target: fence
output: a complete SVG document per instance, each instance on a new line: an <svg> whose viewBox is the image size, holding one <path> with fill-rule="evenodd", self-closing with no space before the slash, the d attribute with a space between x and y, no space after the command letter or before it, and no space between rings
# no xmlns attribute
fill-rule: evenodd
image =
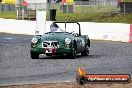
<svg viewBox="0 0 132 88"><path fill-rule="evenodd" d="M62 7L61 2L55 3L50 5L49 7L49 4L47 10L48 10L50 6L50 9L57 9L57 12L63 12L64 9L67 11L69 10L70 11L73 9L73 12L76 13L89 13L87 14L96 13L102 12L104 13L119 12L120 8L119 9L117 0L92 0L88 1L75 1L74 5L73 3L73 8L72 8L71 9L69 5L65 5L65 6L69 6L69 8L66 7L66 8L62 8L63 6ZM15 5L4 4L0 4L0 12L12 11L16 11L16 9ZM41 7L43 7L42 4Z"/></svg>
<svg viewBox="0 0 132 88"><path fill-rule="evenodd" d="M120 6L119 8L117 0L93 0L89 1L76 1L73 5L73 11L75 13L85 13L89 14L98 13L118 13L120 10ZM61 3L56 3L50 7L53 8L57 9L58 12L63 12L63 11ZM67 11L72 9L72 8L67 8Z"/></svg>
<svg viewBox="0 0 132 88"><path fill-rule="evenodd" d="M90 13L88 14L95 13L113 13L117 12L115 13L119 12L119 8L117 6L118 4L116 0L112 0L108 1L100 0L102 1L89 1L88 5L85 5L87 2L83 2L82 4L84 5L78 5L77 6L75 2L75 12L84 13Z"/></svg>
<svg viewBox="0 0 132 88"><path fill-rule="evenodd" d="M84 13L91 14L96 13L94 14L99 13L107 13L109 14L114 13L118 13L120 12L125 13L132 12L132 2L119 2L121 3L117 2L119 0L90 0L88 1L75 1L75 3L73 5L73 12L76 13ZM56 3L53 5L51 5L51 8L53 8L57 9L58 12L63 12L62 6L61 3ZM70 10L68 11L71 11L72 8L65 8L67 9L66 11Z"/></svg>
<svg viewBox="0 0 132 88"><path fill-rule="evenodd" d="M72 4L66 5L62 5L62 3L60 2L55 3L47 4L47 11L49 11L49 9L57 9L57 12L72 13L82 13L91 14L96 13L94 14L101 13L108 13L106 14L117 13L121 12L125 13L128 12L132 12L132 3L118 3L117 0L91 0L87 1L76 1ZM15 10L19 8L14 5L4 4L0 4L0 12L8 12L6 11L14 12L18 12ZM24 9L26 13L28 13L33 14L31 13L30 13L32 9L28 9L33 5L30 5L25 8L27 9ZM41 5L40 6L41 8L45 8L45 6L41 6L43 5L45 4L43 4ZM36 4L38 8L39 7L36 3L35 7L36 9Z"/></svg>
<svg viewBox="0 0 132 88"><path fill-rule="evenodd" d="M0 4L0 12L15 12L16 10L16 9L15 5L9 4Z"/></svg>

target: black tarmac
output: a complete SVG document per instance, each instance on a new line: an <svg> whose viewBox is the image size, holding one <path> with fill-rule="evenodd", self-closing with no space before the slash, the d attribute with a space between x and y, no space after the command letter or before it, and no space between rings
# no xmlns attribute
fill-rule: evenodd
<svg viewBox="0 0 132 88"><path fill-rule="evenodd" d="M29 35L20 35L12 34L0 33L0 86L10 85L31 84L41 83L60 82L66 82L75 81L76 73L78 67L80 66L84 68L87 72L89 74L98 74L96 73L103 74L111 74L109 73L116 74L128 74L132 75L132 43L110 42L112 41L97 41L91 40L91 44L90 55L88 56L83 57L79 54L78 54L76 59L67 59L67 58L63 56L59 56L47 57L45 55L41 55L39 59L31 59L30 56L30 43L33 36Z"/></svg>

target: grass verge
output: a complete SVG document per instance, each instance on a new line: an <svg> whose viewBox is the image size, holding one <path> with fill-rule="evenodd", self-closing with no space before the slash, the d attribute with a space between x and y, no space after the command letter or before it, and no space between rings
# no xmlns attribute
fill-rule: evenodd
<svg viewBox="0 0 132 88"><path fill-rule="evenodd" d="M94 14L90 14L82 13L84 14L80 13L71 13L67 14L63 13L57 13L56 18L57 21L79 21L83 22L81 21L86 22L100 22L115 23L132 23L132 14L106 14L102 13Z"/></svg>
<svg viewBox="0 0 132 88"><path fill-rule="evenodd" d="M0 12L0 18L12 19L16 19L16 12Z"/></svg>
<svg viewBox="0 0 132 88"><path fill-rule="evenodd" d="M99 13L97 14L98 13L94 14L82 13L67 13L69 14L65 13L57 12L56 16L56 20L59 21L70 21L79 22L77 21L82 22L100 22L115 23L127 23L131 24L132 22L132 13L130 14L112 14L114 13L110 14ZM12 19L16 19L16 13L14 12L3 12L1 13L0 14L0 18ZM49 18L48 15L47 18Z"/></svg>

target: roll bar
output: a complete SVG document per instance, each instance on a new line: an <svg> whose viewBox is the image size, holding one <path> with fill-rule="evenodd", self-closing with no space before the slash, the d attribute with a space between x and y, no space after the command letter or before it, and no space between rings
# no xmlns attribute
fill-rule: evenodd
<svg viewBox="0 0 132 88"><path fill-rule="evenodd" d="M76 22L61 22L57 21L52 23L65 23L65 33L66 31L66 23L77 23L79 27L79 36L81 36L81 30L80 23Z"/></svg>

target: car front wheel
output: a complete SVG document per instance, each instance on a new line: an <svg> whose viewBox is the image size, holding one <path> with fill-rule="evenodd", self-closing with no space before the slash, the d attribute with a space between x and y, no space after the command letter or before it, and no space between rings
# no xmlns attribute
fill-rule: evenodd
<svg viewBox="0 0 132 88"><path fill-rule="evenodd" d="M76 57L76 51L73 47L73 50L71 54L68 54L69 59L75 59Z"/></svg>
<svg viewBox="0 0 132 88"><path fill-rule="evenodd" d="M31 53L33 52L29 53L31 54L31 58L34 59L38 59L39 58L39 54L35 53Z"/></svg>
<svg viewBox="0 0 132 88"><path fill-rule="evenodd" d="M84 51L81 52L81 55L84 56L88 56L89 54L89 47L87 46Z"/></svg>

